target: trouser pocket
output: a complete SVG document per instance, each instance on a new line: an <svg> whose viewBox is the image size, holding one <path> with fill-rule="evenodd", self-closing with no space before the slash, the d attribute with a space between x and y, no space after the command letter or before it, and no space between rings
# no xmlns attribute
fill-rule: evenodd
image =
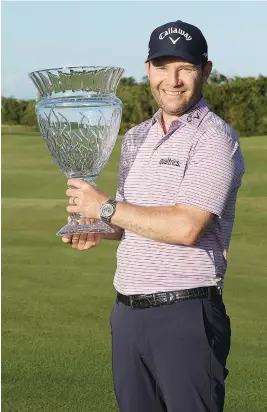
<svg viewBox="0 0 267 412"><path fill-rule="evenodd" d="M223 372L224 380L228 374L228 370L226 367L226 361L229 354L231 342L231 330L230 319L226 313L224 304L220 296L213 301L207 300L201 300L202 319L205 337L206 337L206 341L210 348L212 354L222 367L224 368Z"/></svg>

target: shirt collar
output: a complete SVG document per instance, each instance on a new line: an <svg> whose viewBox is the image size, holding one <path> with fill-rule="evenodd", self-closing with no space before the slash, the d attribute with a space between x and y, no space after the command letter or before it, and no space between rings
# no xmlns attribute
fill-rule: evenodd
<svg viewBox="0 0 267 412"><path fill-rule="evenodd" d="M172 122L170 128L177 127L182 123L185 124L193 126L197 128L205 116L210 110L203 96L202 96L200 100L188 111L184 114ZM162 127L162 109L159 109L154 115L152 118L152 125L154 125L157 121Z"/></svg>

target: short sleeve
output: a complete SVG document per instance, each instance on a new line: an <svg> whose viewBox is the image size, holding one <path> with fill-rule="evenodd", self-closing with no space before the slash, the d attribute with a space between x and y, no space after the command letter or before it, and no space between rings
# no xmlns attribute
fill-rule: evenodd
<svg viewBox="0 0 267 412"><path fill-rule="evenodd" d="M209 131L209 133L205 133L197 145L188 163L183 180L179 188L177 204L182 203L201 208L221 217L223 213L230 195L233 191L237 191L241 183L241 179L244 172L244 165L243 158L238 140L229 135L220 134Z"/></svg>
<svg viewBox="0 0 267 412"><path fill-rule="evenodd" d="M117 187L116 193L116 197L115 199L119 202L125 202L124 198L121 193L118 189Z"/></svg>

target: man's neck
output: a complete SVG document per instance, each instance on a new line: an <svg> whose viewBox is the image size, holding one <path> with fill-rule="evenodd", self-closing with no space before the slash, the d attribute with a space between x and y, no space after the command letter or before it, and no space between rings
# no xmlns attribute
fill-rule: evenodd
<svg viewBox="0 0 267 412"><path fill-rule="evenodd" d="M173 121L174 121L178 119L185 114L195 106L202 97L202 94L186 111L180 114L175 115L171 115L167 113L162 110L162 124L163 130L165 134L167 133Z"/></svg>

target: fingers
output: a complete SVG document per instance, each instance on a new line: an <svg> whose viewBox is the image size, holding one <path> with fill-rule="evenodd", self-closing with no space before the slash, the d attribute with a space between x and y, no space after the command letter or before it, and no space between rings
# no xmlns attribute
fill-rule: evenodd
<svg viewBox="0 0 267 412"><path fill-rule="evenodd" d="M70 244L72 243L72 235L65 235L61 237L63 238L62 239L63 243ZM71 221L71 217L69 215L67 219L68 223L72 222Z"/></svg>
<svg viewBox="0 0 267 412"><path fill-rule="evenodd" d="M83 249L81 250L86 250L92 248L96 246L95 235L87 235L87 238L83 246Z"/></svg>
<svg viewBox="0 0 267 412"><path fill-rule="evenodd" d="M87 183L81 179L75 178L71 179L70 178L67 182L67 185L70 186L74 187L75 188L81 188L89 184Z"/></svg>
<svg viewBox="0 0 267 412"><path fill-rule="evenodd" d="M89 233L91 234L82 234L66 235L62 236L62 241L67 244L71 244L73 249L84 250L86 250L95 247L100 241L102 239L101 234ZM78 221L76 220L73 221L73 224L76 225L81 224L79 225L91 224L95 222L95 220L90 218L88 218L83 220L83 219ZM69 215L68 219L68 223L72 222L71 221L71 217Z"/></svg>
<svg viewBox="0 0 267 412"><path fill-rule="evenodd" d="M66 244L70 243L71 245L72 241L72 236L70 235L63 235L62 238L63 243L67 243Z"/></svg>
<svg viewBox="0 0 267 412"><path fill-rule="evenodd" d="M80 235L73 235L72 240L72 247L73 249L84 250L84 248L86 244L87 240L92 240L90 241L94 240L92 238L93 235L82 234ZM87 248L89 248L90 247L92 242L90 242ZM91 239L90 238L88 239L89 236L91 236Z"/></svg>
<svg viewBox="0 0 267 412"><path fill-rule="evenodd" d="M95 236L94 232L90 234L75 234L71 236L71 242L67 242L67 241L68 240L64 240L65 243L71 243L73 249L82 250L86 250L94 247L100 241L96 242ZM75 224L79 224L81 225L94 223L94 219L86 218L88 219L83 220L79 220L79 222L75 222ZM65 238L66 239L66 235Z"/></svg>

